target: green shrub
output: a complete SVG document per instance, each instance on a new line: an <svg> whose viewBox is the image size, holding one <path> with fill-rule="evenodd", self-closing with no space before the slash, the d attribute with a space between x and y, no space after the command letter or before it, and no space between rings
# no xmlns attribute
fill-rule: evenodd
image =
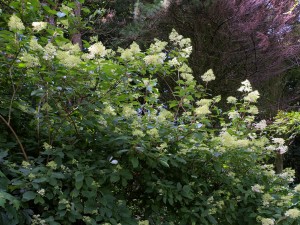
<svg viewBox="0 0 300 225"><path fill-rule="evenodd" d="M173 31L170 35L170 45L157 39L145 52L134 42L128 49L120 49L116 52L105 48L101 42L85 43L88 53L83 53L77 45L73 45L63 37L63 30L56 27L34 30L24 26L17 16L8 17L9 29L0 31L0 40L6 43L2 50L1 60L2 68L5 72L1 74L1 117L4 125L0 134L1 146L0 224L139 224L276 224L295 224L300 223L298 205L300 188L290 189L289 185L293 180L293 171L288 169L280 174L274 174L273 166L266 163L271 158L286 151L283 139L277 138L269 139L265 131L266 121L255 122L255 115L259 113L255 104L260 95L246 79L239 89L242 98L228 97L227 102L232 106L229 112L223 112L217 105L222 96L209 96L208 83L216 78L211 69L202 75L203 85L197 84L187 63L187 59L192 50L190 41ZM177 84L176 90L163 90L172 92L174 99L168 102L162 102L156 79L171 76Z"/></svg>

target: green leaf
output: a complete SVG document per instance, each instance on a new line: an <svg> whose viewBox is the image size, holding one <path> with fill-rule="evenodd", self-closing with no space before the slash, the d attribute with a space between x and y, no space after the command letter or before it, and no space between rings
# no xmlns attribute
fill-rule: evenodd
<svg viewBox="0 0 300 225"><path fill-rule="evenodd" d="M114 183L120 180L120 176L117 174L115 173L111 175L110 180L113 184Z"/></svg>
<svg viewBox="0 0 300 225"><path fill-rule="evenodd" d="M75 180L76 182L80 182L84 180L84 174L80 171L76 171L75 174Z"/></svg>
<svg viewBox="0 0 300 225"><path fill-rule="evenodd" d="M0 198L0 207L6 208L5 207L6 199L4 198Z"/></svg>
<svg viewBox="0 0 300 225"><path fill-rule="evenodd" d="M44 96L45 92L43 89L38 89L36 90L35 90L31 92L31 96L35 96L40 97Z"/></svg>
<svg viewBox="0 0 300 225"><path fill-rule="evenodd" d="M169 169L169 164L168 164L166 159L159 159L159 161L164 167L168 167Z"/></svg>
<svg viewBox="0 0 300 225"><path fill-rule="evenodd" d="M135 158L130 158L130 160L132 164L133 168L137 168L139 166L139 162L138 158L134 157Z"/></svg>
<svg viewBox="0 0 300 225"><path fill-rule="evenodd" d="M23 196L23 200L28 201L32 200L36 197L37 193L32 191L28 191L24 193Z"/></svg>
<svg viewBox="0 0 300 225"><path fill-rule="evenodd" d="M210 215L208 215L208 220L209 220L211 224L218 224L218 223L214 217Z"/></svg>

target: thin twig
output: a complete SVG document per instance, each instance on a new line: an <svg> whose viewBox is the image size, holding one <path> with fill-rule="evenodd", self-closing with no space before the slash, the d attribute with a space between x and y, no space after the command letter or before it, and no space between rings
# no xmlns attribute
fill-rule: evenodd
<svg viewBox="0 0 300 225"><path fill-rule="evenodd" d="M28 157L22 144L20 140L14 130L11 126L5 119L4 116L3 118L1 114L0 117L1 119L11 131L15 137L21 149L23 155L26 161L28 161Z"/></svg>

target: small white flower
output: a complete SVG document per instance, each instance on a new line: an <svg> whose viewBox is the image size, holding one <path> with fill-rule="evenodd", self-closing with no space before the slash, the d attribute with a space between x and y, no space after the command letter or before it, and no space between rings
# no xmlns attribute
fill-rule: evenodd
<svg viewBox="0 0 300 225"><path fill-rule="evenodd" d="M41 189L36 192L42 196L46 195L45 194L45 189Z"/></svg>

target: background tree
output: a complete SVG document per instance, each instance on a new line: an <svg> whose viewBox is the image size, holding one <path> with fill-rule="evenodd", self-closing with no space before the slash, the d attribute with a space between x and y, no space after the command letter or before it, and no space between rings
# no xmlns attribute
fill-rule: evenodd
<svg viewBox="0 0 300 225"><path fill-rule="evenodd" d="M160 10L150 16L145 14L128 25L121 33L126 42L126 36L130 37L130 27L136 28L136 34L139 38L139 42L146 43L155 36L164 39L173 27L192 39L193 45L193 52L190 62L197 80L202 74L212 67L217 75L216 84L222 83L224 85L213 85L213 92L231 94L232 86L236 86L241 80L250 79L256 87L263 91L262 102L264 112L274 114L277 109L285 108L295 104L295 95L285 90L291 88L291 83L287 77L296 80L290 75L285 77L285 73L298 66L298 56L300 52L298 37L298 27L299 7L294 0L285 1L277 0L267 1L263 0L255 1L238 0L234 1L216 0L196 1L186 1L165 1L160 6ZM134 26L138 23L144 26ZM298 85L293 82L294 88ZM167 82L172 84L171 79Z"/></svg>

